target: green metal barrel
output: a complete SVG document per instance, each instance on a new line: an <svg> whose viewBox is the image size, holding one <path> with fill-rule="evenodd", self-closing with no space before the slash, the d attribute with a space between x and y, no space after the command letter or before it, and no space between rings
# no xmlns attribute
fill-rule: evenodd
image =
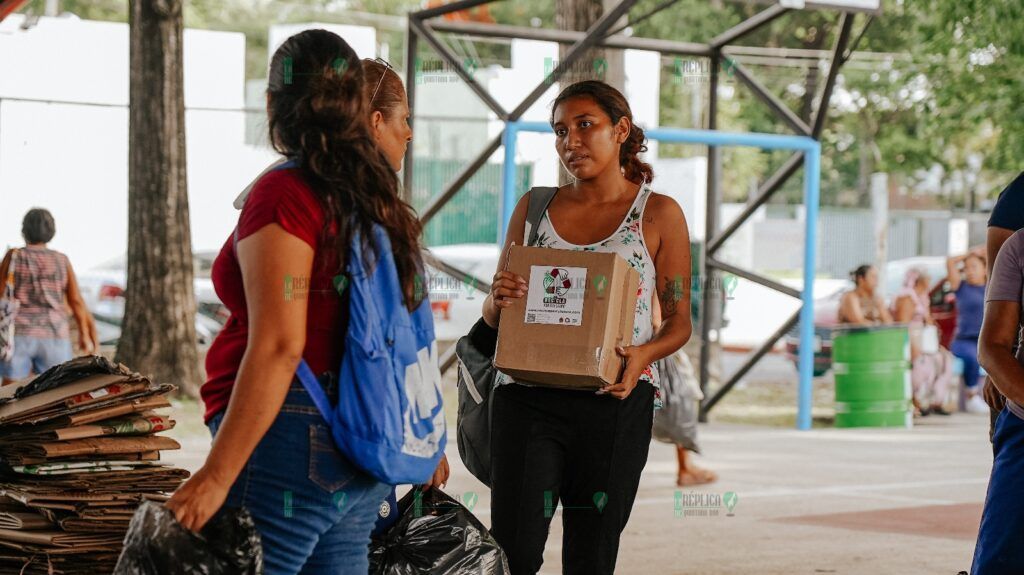
<svg viewBox="0 0 1024 575"><path fill-rule="evenodd" d="M888 326L843 328L836 329L833 338L833 365L835 376L835 427L912 427L912 412L908 328L904 325Z"/></svg>

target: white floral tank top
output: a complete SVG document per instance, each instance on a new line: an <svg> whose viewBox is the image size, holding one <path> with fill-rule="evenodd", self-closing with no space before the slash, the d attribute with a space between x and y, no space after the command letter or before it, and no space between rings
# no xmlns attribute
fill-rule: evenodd
<svg viewBox="0 0 1024 575"><path fill-rule="evenodd" d="M656 285L656 279L654 263L643 238L642 218L646 204L653 191L646 183L641 188L623 221L611 236L598 242L582 246L568 242L559 236L546 211L538 224L537 247L583 251L616 253L627 261L640 275L632 344L637 345L649 342L654 334L652 318L652 299ZM656 409L662 406L658 369L656 364L650 364L644 370L638 379L651 383L655 389L654 405Z"/></svg>

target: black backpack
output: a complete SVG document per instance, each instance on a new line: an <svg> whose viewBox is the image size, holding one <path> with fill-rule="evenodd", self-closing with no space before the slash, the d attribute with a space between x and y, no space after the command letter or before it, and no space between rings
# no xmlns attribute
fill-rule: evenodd
<svg viewBox="0 0 1024 575"><path fill-rule="evenodd" d="M497 331L486 324L481 317L467 336L461 337L456 345L458 373L458 399L457 442L460 455L467 469L484 484L491 488L491 451L490 447L492 400L498 370L492 365L496 346ZM538 225L547 207L557 191L555 187L539 187L531 189L526 220L528 237L526 245L532 245L536 242Z"/></svg>

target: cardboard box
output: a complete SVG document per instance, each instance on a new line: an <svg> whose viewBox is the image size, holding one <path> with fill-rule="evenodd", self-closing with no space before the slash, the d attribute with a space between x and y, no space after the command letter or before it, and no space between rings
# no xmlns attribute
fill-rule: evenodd
<svg viewBox="0 0 1024 575"><path fill-rule="evenodd" d="M513 246L510 250L507 270L524 277L529 286L527 294L502 311L494 364L497 369L523 383L567 388L596 389L604 385L617 382L622 368L622 359L615 353L615 347L629 345L632 339L640 275L618 254Z"/></svg>

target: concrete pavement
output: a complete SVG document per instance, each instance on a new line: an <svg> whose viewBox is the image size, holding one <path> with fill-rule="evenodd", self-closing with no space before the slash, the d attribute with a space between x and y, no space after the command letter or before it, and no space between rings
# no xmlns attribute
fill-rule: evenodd
<svg viewBox="0 0 1024 575"><path fill-rule="evenodd" d="M720 481L707 487L677 489L674 447L653 442L634 510L622 539L617 574L630 575L821 574L953 575L969 567L992 459L985 416L957 414L949 417L922 418L914 429L847 430L819 429L803 432L776 427L715 423L701 426L702 463L720 473ZM447 450L452 472L446 491L469 501L476 497L474 513L490 526L489 492L462 467L453 434ZM194 471L203 461L210 442L198 421L184 421L179 428L183 451L168 453L167 459ZM541 574L560 574L561 510L555 512ZM176 410L178 419L197 419L195 404ZM733 503L731 517L725 503Z"/></svg>

